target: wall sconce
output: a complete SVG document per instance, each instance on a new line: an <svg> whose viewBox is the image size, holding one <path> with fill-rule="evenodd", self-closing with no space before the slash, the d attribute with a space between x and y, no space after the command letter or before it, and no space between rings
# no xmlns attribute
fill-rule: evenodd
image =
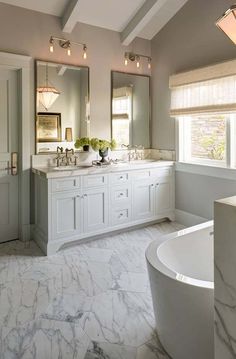
<svg viewBox="0 0 236 359"><path fill-rule="evenodd" d="M87 59L87 45L83 43L76 42L61 38L53 36L51 36L49 42L49 50L52 54L54 51L54 43L57 42L59 46L67 51L67 55L70 56L71 56L71 45L83 46L83 59Z"/></svg>
<svg viewBox="0 0 236 359"><path fill-rule="evenodd" d="M148 69L151 69L151 60L152 60L150 56L149 56L138 54L131 52L125 52L124 59L125 59L124 62L125 66L127 66L129 61L133 62L137 62L136 63L137 68L140 68L140 59L142 58L147 59L147 63Z"/></svg>
<svg viewBox="0 0 236 359"><path fill-rule="evenodd" d="M72 133L72 128L65 128L65 141L70 142L74 141L73 140Z"/></svg>
<svg viewBox="0 0 236 359"><path fill-rule="evenodd" d="M216 26L226 34L231 40L235 45L236 43L236 5L232 5L216 22Z"/></svg>

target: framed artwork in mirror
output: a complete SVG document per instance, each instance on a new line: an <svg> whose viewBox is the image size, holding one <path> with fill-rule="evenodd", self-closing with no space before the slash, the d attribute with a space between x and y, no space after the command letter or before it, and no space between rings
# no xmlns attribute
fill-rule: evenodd
<svg viewBox="0 0 236 359"><path fill-rule="evenodd" d="M61 142L61 113L53 113L39 112L37 115L37 141L40 142Z"/></svg>

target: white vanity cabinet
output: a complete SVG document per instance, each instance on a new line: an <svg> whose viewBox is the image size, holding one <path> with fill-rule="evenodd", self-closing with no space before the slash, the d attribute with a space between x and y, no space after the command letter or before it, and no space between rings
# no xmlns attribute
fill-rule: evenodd
<svg viewBox="0 0 236 359"><path fill-rule="evenodd" d="M148 180L139 180L133 184L133 220L139 220L150 219L154 217L154 184Z"/></svg>
<svg viewBox="0 0 236 359"><path fill-rule="evenodd" d="M46 174L41 170L35 169L35 224L34 237L36 241L46 254L54 253L61 247L66 244L114 231L123 229L164 218L174 219L174 174L173 165L163 166L159 163L156 168L154 164L149 168L137 169L128 168L124 171L112 171L105 170L103 174L101 170L97 171L93 169L93 174L83 174L78 171L72 176L64 172L58 176L55 172Z"/></svg>
<svg viewBox="0 0 236 359"><path fill-rule="evenodd" d="M79 191L62 191L64 192L53 193L51 197L51 218L52 234L52 238L55 239L63 238L66 236L71 236L76 235L82 233L83 227L83 213L82 200L81 195Z"/></svg>
<svg viewBox="0 0 236 359"><path fill-rule="evenodd" d="M99 187L97 188L87 189L83 195L83 205L84 227L84 233L90 233L107 228L109 223L109 217L108 188Z"/></svg>

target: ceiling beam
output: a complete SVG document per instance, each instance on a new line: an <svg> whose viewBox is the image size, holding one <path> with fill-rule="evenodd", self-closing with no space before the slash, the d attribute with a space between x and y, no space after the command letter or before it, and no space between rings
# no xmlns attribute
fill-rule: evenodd
<svg viewBox="0 0 236 359"><path fill-rule="evenodd" d="M79 0L69 0L68 6L67 6L61 19L62 25L62 31L67 33L71 33L73 30L78 20L76 19L78 19L77 15L78 15L79 4Z"/></svg>
<svg viewBox="0 0 236 359"><path fill-rule="evenodd" d="M152 18L169 0L146 0L142 7L141 7L121 33L121 43L124 45L128 46L139 34Z"/></svg>

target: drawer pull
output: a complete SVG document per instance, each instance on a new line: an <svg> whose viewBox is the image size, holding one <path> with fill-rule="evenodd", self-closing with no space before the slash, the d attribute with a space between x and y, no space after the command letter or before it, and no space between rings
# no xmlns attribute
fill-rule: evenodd
<svg viewBox="0 0 236 359"><path fill-rule="evenodd" d="M119 218L122 218L124 214L122 213L120 213L119 216Z"/></svg>
<svg viewBox="0 0 236 359"><path fill-rule="evenodd" d="M121 197L125 194L121 192L119 195Z"/></svg>

